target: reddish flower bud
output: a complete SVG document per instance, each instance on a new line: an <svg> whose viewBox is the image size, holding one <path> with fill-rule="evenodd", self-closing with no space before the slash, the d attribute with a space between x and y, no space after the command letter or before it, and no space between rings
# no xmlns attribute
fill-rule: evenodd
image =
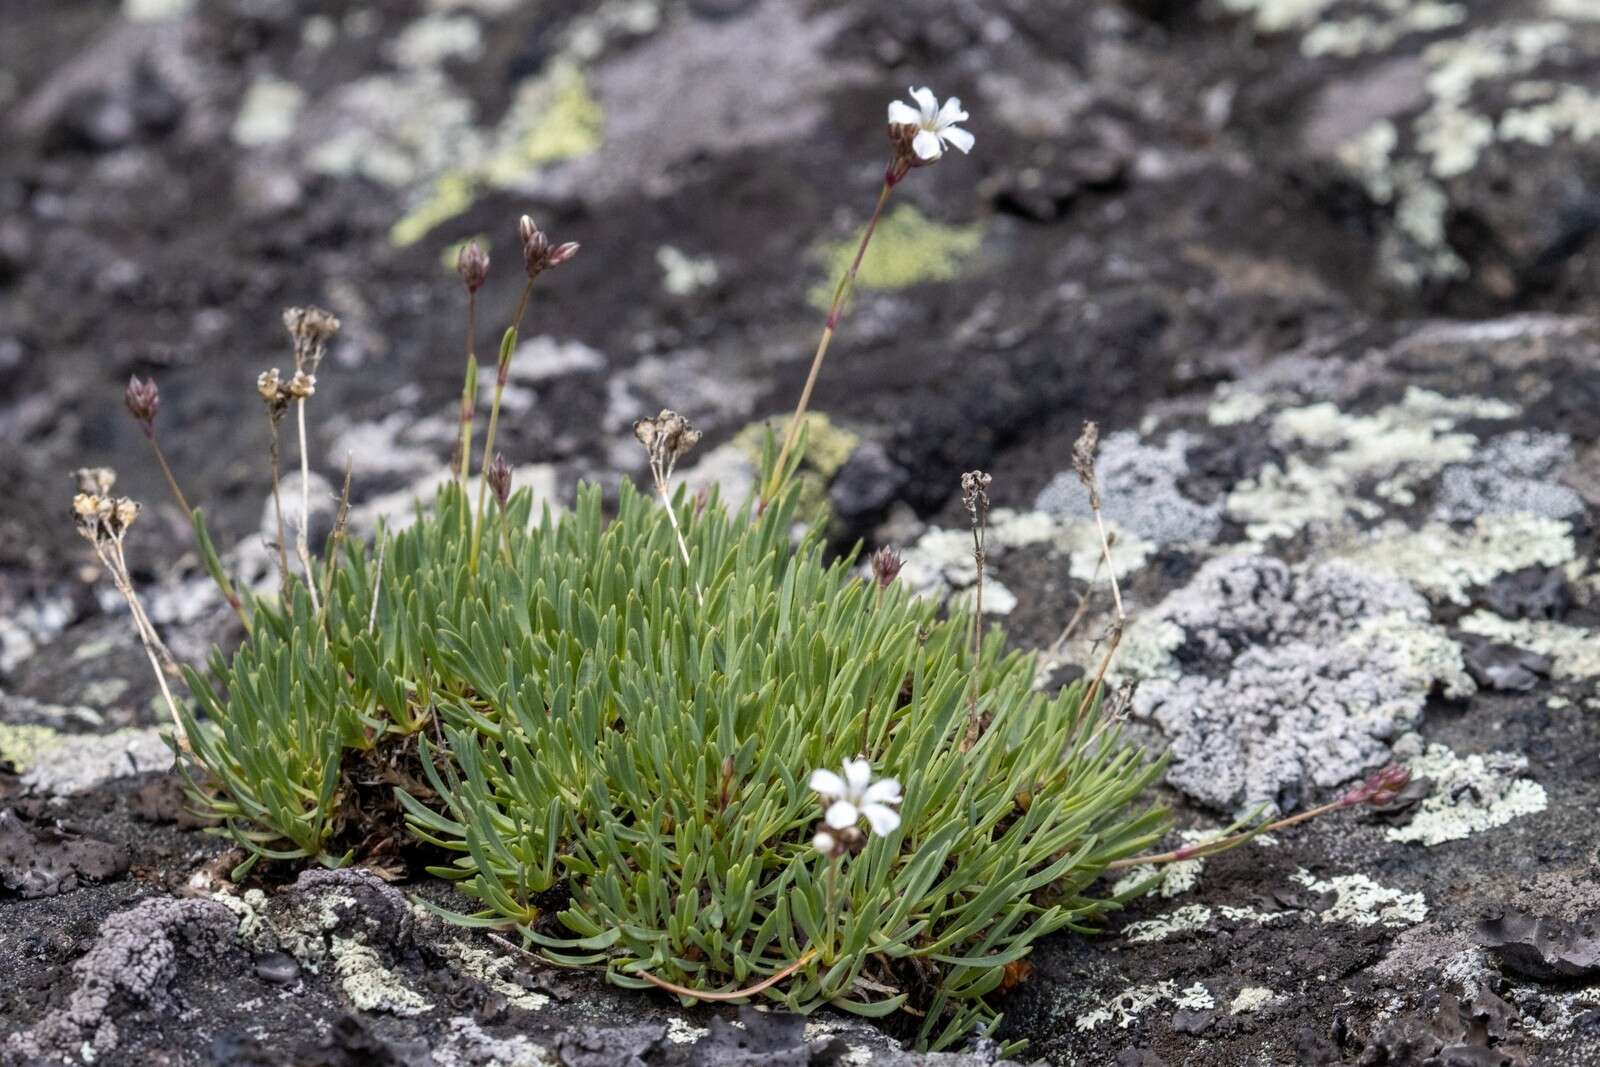
<svg viewBox="0 0 1600 1067"><path fill-rule="evenodd" d="M458 253L457 269L468 291L474 293L484 284L490 263L490 258L475 240L466 243Z"/></svg>
<svg viewBox="0 0 1600 1067"><path fill-rule="evenodd" d="M557 246L552 246L550 238L525 214L520 220L518 230L522 246L525 270L529 279L535 278L544 271L567 262L576 254L580 246L574 242L567 242Z"/></svg>
<svg viewBox="0 0 1600 1067"><path fill-rule="evenodd" d="M1352 788L1338 800L1339 805L1345 807L1367 804L1379 806L1393 803L1411 781L1411 771L1403 765L1390 764L1371 775L1361 784Z"/></svg>
<svg viewBox="0 0 1600 1067"><path fill-rule="evenodd" d="M154 379L142 381L134 375L129 381L125 393L125 405L134 418L148 430L153 422L159 408L160 400L158 387Z"/></svg>
<svg viewBox="0 0 1600 1067"><path fill-rule="evenodd" d="M500 505L504 507L508 500L511 488L512 470L502 453L497 452L489 466L486 477L490 488Z"/></svg>
<svg viewBox="0 0 1600 1067"><path fill-rule="evenodd" d="M874 552L870 558L870 566L874 577L880 588L887 588L899 574L903 566L903 559L892 549L886 546Z"/></svg>

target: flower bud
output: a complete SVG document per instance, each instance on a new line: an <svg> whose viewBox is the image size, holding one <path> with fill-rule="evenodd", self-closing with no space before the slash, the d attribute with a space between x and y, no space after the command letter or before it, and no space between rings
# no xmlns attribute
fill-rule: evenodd
<svg viewBox="0 0 1600 1067"><path fill-rule="evenodd" d="M580 246L574 242L567 242L553 247L549 238L526 214L520 218L518 230L522 246L525 270L530 281L546 270L564 263L574 257Z"/></svg>
<svg viewBox="0 0 1600 1067"><path fill-rule="evenodd" d="M151 426L159 408L160 400L159 391L154 378L142 382L137 376L131 376L125 391L125 405L134 418L147 429Z"/></svg>
<svg viewBox="0 0 1600 1067"><path fill-rule="evenodd" d="M506 505L511 490L512 476L512 470L502 453L497 452L488 468L486 476L491 490L502 507Z"/></svg>
<svg viewBox="0 0 1600 1067"><path fill-rule="evenodd" d="M874 552L870 558L870 566L873 576L880 588L887 588L899 574L903 566L903 559L891 548L885 546Z"/></svg>
<svg viewBox="0 0 1600 1067"><path fill-rule="evenodd" d="M474 293L484 284L490 263L490 257L475 240L466 243L458 253L457 269L469 293Z"/></svg>

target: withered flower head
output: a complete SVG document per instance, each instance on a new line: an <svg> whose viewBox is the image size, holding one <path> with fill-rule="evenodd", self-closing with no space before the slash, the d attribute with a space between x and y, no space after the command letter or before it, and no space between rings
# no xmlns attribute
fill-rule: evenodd
<svg viewBox="0 0 1600 1067"><path fill-rule="evenodd" d="M653 467L660 467L663 472L669 473L678 460L692 449L700 440L702 435L686 418L669 409L664 409L656 417L638 419L634 425L635 437L646 447Z"/></svg>
<svg viewBox="0 0 1600 1067"><path fill-rule="evenodd" d="M476 240L470 240L462 247L458 255L457 270L469 292L474 293L484 284L490 264L490 257L481 247Z"/></svg>
<svg viewBox="0 0 1600 1067"><path fill-rule="evenodd" d="M525 270L529 279L533 279L546 270L564 263L574 257L580 247L575 241L553 246L547 235L541 231L529 216L523 215L519 221L518 231L522 246Z"/></svg>
<svg viewBox="0 0 1600 1067"><path fill-rule="evenodd" d="M284 388L288 396L295 399L303 399L314 395L316 381L315 376L304 371L296 371L291 379Z"/></svg>
<svg viewBox="0 0 1600 1067"><path fill-rule="evenodd" d="M258 393L268 404L278 403L281 383L280 373L277 368L273 368L258 375L257 384Z"/></svg>
<svg viewBox="0 0 1600 1067"><path fill-rule="evenodd" d="M903 558L889 546L883 546L870 556L870 565L873 576L880 588L887 588L899 574L903 566Z"/></svg>
<svg viewBox="0 0 1600 1067"><path fill-rule="evenodd" d="M960 482L963 496L963 504L968 511L975 516L981 511L987 511L989 501L987 491L992 481L992 477L980 469L962 474Z"/></svg>
<svg viewBox="0 0 1600 1067"><path fill-rule="evenodd" d="M116 471L108 467L79 468L72 473L80 494L102 497L109 494L117 479Z"/></svg>
<svg viewBox="0 0 1600 1067"><path fill-rule="evenodd" d="M340 328L340 320L328 311L315 307L289 307L283 312L283 321L292 339L295 369L313 373L325 354L329 340Z"/></svg>
<svg viewBox="0 0 1600 1067"><path fill-rule="evenodd" d="M497 451L487 471L488 484L502 508L506 505L511 491L512 475L512 469L502 453Z"/></svg>
<svg viewBox="0 0 1600 1067"><path fill-rule="evenodd" d="M1079 479L1088 488L1095 489L1095 464L1098 441L1098 425L1092 421L1086 421L1073 449L1073 465Z"/></svg>
<svg viewBox="0 0 1600 1067"><path fill-rule="evenodd" d="M159 408L160 400L159 391L154 378L142 381L136 376L131 376L125 391L125 405L132 416L147 429L151 426Z"/></svg>

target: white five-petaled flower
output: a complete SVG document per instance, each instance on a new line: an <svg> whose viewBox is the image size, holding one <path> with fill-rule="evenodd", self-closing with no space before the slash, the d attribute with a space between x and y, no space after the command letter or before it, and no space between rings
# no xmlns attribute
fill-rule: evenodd
<svg viewBox="0 0 1600 1067"><path fill-rule="evenodd" d="M834 830L845 830L855 827L861 818L865 817L873 832L882 835L893 832L901 823L900 815L891 807L901 802L901 787L897 780L890 778L873 781L871 765L864 759L846 760L843 765L843 777L831 771L821 769L814 771L809 780L810 788L826 799L831 799L823 820Z"/></svg>
<svg viewBox="0 0 1600 1067"><path fill-rule="evenodd" d="M971 133L955 124L968 120L968 113L962 109L959 97L948 98L941 107L933 92L926 87L908 89L917 106L913 107L897 99L888 106L888 123L892 126L913 126L918 129L910 145L919 160L927 164L941 158L946 143L966 154L973 146L975 139Z"/></svg>

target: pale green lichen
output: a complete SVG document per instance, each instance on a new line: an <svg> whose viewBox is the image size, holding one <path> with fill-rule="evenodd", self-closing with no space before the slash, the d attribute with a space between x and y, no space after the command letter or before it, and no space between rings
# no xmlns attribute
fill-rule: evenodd
<svg viewBox="0 0 1600 1067"><path fill-rule="evenodd" d="M1388 840L1433 846L1506 824L1518 817L1545 811L1548 801L1543 787L1523 777L1528 765L1526 758L1501 751L1460 757L1445 746L1434 744L1407 763L1414 777L1425 777L1433 783L1432 793L1422 801L1416 815L1406 824L1386 830Z"/></svg>
<svg viewBox="0 0 1600 1067"><path fill-rule="evenodd" d="M900 289L927 282L944 281L957 277L964 261L978 251L983 235L983 225L956 226L935 222L907 203L890 211L880 223L863 260L856 287L883 290ZM848 238L823 245L815 254L826 275L809 292L810 302L822 311L831 307L837 282L854 258L861 235L855 234Z"/></svg>
<svg viewBox="0 0 1600 1067"><path fill-rule="evenodd" d="M1567 522L1522 514L1481 516L1464 531L1435 522L1416 530L1391 522L1340 554L1361 565L1382 567L1405 579L1432 599L1464 605L1470 603L1469 590L1504 574L1531 566L1557 567L1574 559L1575 545Z"/></svg>
<svg viewBox="0 0 1600 1067"><path fill-rule="evenodd" d="M465 212L475 200L479 182L473 175L463 172L447 172L436 179L430 192L424 200L392 224L389 233L390 242L399 248L414 244L437 226Z"/></svg>
<svg viewBox="0 0 1600 1067"><path fill-rule="evenodd" d="M195 4L195 0L124 0L122 8L124 17L130 21L139 22L160 21L178 18L190 12Z"/></svg>
<svg viewBox="0 0 1600 1067"><path fill-rule="evenodd" d="M1247 986L1240 989L1229 1007L1229 1014L1234 1015L1253 1013L1271 1005L1279 999L1269 987Z"/></svg>
<svg viewBox="0 0 1600 1067"><path fill-rule="evenodd" d="M1192 904L1180 907L1155 919L1132 922L1123 927L1122 934L1126 940L1136 943L1143 943L1163 941L1175 935L1205 928L1211 920L1212 911L1202 904Z"/></svg>
<svg viewBox="0 0 1600 1067"><path fill-rule="evenodd" d="M304 92L292 83L272 77L262 77L253 82L246 91L231 130L232 141L242 147L251 148L284 142L292 136L305 101Z"/></svg>
<svg viewBox="0 0 1600 1067"><path fill-rule="evenodd" d="M526 179L530 171L541 166L586 155L596 149L602 140L603 111L590 91L584 73L572 62L558 61L542 77L526 80L520 86L495 138L496 147L482 170L487 181L499 187L511 186Z"/></svg>
<svg viewBox="0 0 1600 1067"><path fill-rule="evenodd" d="M362 941L333 936L330 950L335 972L346 997L357 1010L367 1012L382 1011L401 1016L414 1016L432 1010L433 1005L416 991L409 988L401 978L383 964L376 951Z"/></svg>
<svg viewBox="0 0 1600 1067"><path fill-rule="evenodd" d="M1091 1032L1104 1023L1113 1022L1120 1029L1126 1029L1134 1025L1140 1015L1164 1001L1177 1008L1195 1011L1207 1010L1215 1007L1214 999L1204 984L1196 983L1180 990L1177 981L1167 981L1131 987L1114 996L1108 1004L1077 1016L1073 1026L1080 1032Z"/></svg>
<svg viewBox="0 0 1600 1067"><path fill-rule="evenodd" d="M827 494L828 484L861 442L859 436L838 426L823 413L812 411L805 414L806 444L802 465L795 481L799 490L798 517L807 522L826 523L833 515ZM759 463L764 442L770 431L780 442L787 431L790 420L788 416L747 425L734 436L732 443L749 461Z"/></svg>
<svg viewBox="0 0 1600 1067"><path fill-rule="evenodd" d="M1553 661L1552 672L1554 678L1568 680L1588 680L1600 675L1600 640L1594 630L1553 621L1528 619L1509 620L1481 609L1461 619L1457 625L1463 632L1506 643L1551 657Z"/></svg>
<svg viewBox="0 0 1600 1067"><path fill-rule="evenodd" d="M442 947L460 966L464 972L477 980L491 990L505 997L507 1002L515 1007L534 1012L548 1005L550 1000L547 995L529 990L513 981L507 973L515 970L516 962L512 957L495 953L489 950L475 947L457 939L445 943Z"/></svg>
<svg viewBox="0 0 1600 1067"><path fill-rule="evenodd" d="M61 745L63 738L59 732L47 726L23 724L15 725L0 723L0 764L8 765L18 773L27 771L44 755Z"/></svg>
<svg viewBox="0 0 1600 1067"><path fill-rule="evenodd" d="M662 283L665 291L674 296L688 296L710 287L718 281L719 273L715 259L709 256L691 256L672 245L662 245L656 251L656 262L662 273Z"/></svg>

